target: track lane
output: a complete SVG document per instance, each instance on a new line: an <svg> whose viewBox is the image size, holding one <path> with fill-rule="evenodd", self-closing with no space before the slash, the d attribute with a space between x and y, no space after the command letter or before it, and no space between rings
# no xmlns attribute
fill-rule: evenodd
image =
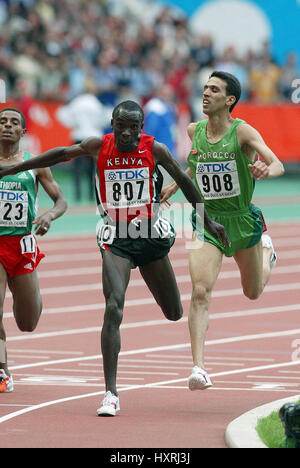
<svg viewBox="0 0 300 468"><path fill-rule="evenodd" d="M298 286L300 279L297 256L300 236L300 224L289 227L272 226L271 234L280 253L279 260L266 292L258 301L252 302L241 296L239 278L231 260L225 260L211 306L211 326L208 333L207 364L213 376L214 387L204 392L187 392L185 384L191 365L187 324L187 312L190 292L188 279L187 253L184 247L185 241L176 242L171 255L176 273L183 280L179 282L185 310L183 321L175 323L165 321L150 295L142 285L137 270L132 273L133 284L129 287L122 331L122 353L120 357L119 378L121 397L121 413L111 420L97 418L95 410L99 404L104 390L99 339L104 310L102 291L98 288L77 293L73 291L47 294L46 289L51 288L84 284L96 284L95 275L101 266L99 255L92 238L86 237L84 253L90 256L88 261L75 260L78 268L93 268L92 275L85 270L82 275L64 276L63 271L55 277L49 271L73 269L74 255L82 255L76 249L77 243L61 240L59 249L55 250L55 241L44 241L43 249L52 261L41 263L41 286L46 310L35 333L31 335L18 333L10 312L11 298L6 301L5 323L8 333L9 354L16 385L15 393L0 395L0 423L1 446L65 447L224 447L224 428L233 418L255 406L300 392L299 362L291 360L297 349L292 346L299 337L299 323L297 319L300 301ZM16 412L15 405L26 405L27 412L6 420L1 419ZM264 337L246 339L246 335L263 335ZM41 429L47 420L47 436ZM66 399L61 403L46 404L61 399ZM28 408L43 405L34 410Z"/></svg>

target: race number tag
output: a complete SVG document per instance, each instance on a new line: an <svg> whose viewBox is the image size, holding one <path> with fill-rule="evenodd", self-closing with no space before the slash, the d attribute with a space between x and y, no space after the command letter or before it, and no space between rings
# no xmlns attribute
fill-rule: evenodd
<svg viewBox="0 0 300 468"><path fill-rule="evenodd" d="M159 217L153 226L161 239L166 238L174 237L174 232L172 229L172 227L168 220L165 219L161 217Z"/></svg>
<svg viewBox="0 0 300 468"><path fill-rule="evenodd" d="M98 243L101 245L105 244L110 245L112 244L115 237L116 229L116 227L115 226L107 225L102 225L99 230L98 235Z"/></svg>
<svg viewBox="0 0 300 468"><path fill-rule="evenodd" d="M36 253L36 241L35 237L31 234L21 238L20 242L22 254L29 254Z"/></svg>
<svg viewBox="0 0 300 468"><path fill-rule="evenodd" d="M0 226L5 227L26 227L28 218L28 191L23 191L0 190Z"/></svg>
<svg viewBox="0 0 300 468"><path fill-rule="evenodd" d="M197 162L196 175L198 185L205 200L214 199L219 199L233 197L240 195L240 187L236 162L234 159L233 161L221 162L210 162L205 163L201 162Z"/></svg>
<svg viewBox="0 0 300 468"><path fill-rule="evenodd" d="M121 169L104 170L105 179L106 197L107 208L125 208L142 206L150 203L149 178L149 167L141 167L143 168Z"/></svg>

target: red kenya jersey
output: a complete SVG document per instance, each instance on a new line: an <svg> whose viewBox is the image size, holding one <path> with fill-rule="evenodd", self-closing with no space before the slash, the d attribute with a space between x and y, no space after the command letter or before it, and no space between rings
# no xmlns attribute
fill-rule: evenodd
<svg viewBox="0 0 300 468"><path fill-rule="evenodd" d="M154 204L159 203L163 179L162 175L154 162L152 148L154 137L142 134L138 147L133 151L128 153L123 153L118 151L115 146L114 133L104 135L97 163L96 184L96 193L98 206L101 216L108 216L113 221L125 221L129 222L136 217L142 219L153 217Z"/></svg>

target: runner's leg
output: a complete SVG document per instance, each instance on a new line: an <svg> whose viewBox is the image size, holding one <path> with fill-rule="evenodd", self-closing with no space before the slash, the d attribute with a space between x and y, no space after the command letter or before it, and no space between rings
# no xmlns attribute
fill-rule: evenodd
<svg viewBox="0 0 300 468"><path fill-rule="evenodd" d="M181 318L183 313L179 289L178 288L174 272L168 256L140 267L141 274L156 301L161 308L166 318L173 321L177 321Z"/></svg>
<svg viewBox="0 0 300 468"><path fill-rule="evenodd" d="M30 332L34 331L38 323L42 310L42 300L41 298L37 272L33 271L32 273L16 276L8 279L8 284L13 296L13 310L16 322L20 330L24 332Z"/></svg>
<svg viewBox="0 0 300 468"><path fill-rule="evenodd" d="M123 316L123 310L125 298L125 293L129 282L131 269L131 264L129 260L115 255L108 251L102 251L103 265L102 269L103 283L103 291L105 298L106 306L101 336L101 343L106 390L118 395L117 390L116 383L118 356L121 348L120 329L119 331Z"/></svg>
<svg viewBox="0 0 300 468"><path fill-rule="evenodd" d="M0 369L4 369L5 373L10 376L7 366L7 362L6 341L6 335L3 323L3 307L5 296L7 281L7 275L6 271L0 262Z"/></svg>
<svg viewBox="0 0 300 468"><path fill-rule="evenodd" d="M206 333L209 325L208 310L210 304L212 291L220 271L222 263L222 254L220 250L212 244L204 242L201 248L190 249L189 264L192 286L192 295L189 316L189 326L192 354L194 365L199 367L205 370L204 359L204 350ZM194 238L193 243L198 243L198 240Z"/></svg>
<svg viewBox="0 0 300 468"><path fill-rule="evenodd" d="M245 296L251 299L257 299L263 291L270 277L271 270L270 265L270 258L273 251L269 248L264 248L263 249L261 239L256 245L248 249L236 251L234 257L240 270L241 276L241 282Z"/></svg>

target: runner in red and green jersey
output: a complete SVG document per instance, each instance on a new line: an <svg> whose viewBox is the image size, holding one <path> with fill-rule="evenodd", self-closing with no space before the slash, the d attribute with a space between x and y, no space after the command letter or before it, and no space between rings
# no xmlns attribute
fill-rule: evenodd
<svg viewBox="0 0 300 468"><path fill-rule="evenodd" d="M3 324L3 305L5 297L6 285L11 290L13 298L13 307L15 319L20 330L30 332L36 328L42 309L42 302L36 268L44 255L40 253L34 234L43 235L47 233L52 221L63 214L67 207L63 194L52 176L50 169L25 170L19 174L7 175L0 180L0 393L13 391L13 382L7 365L6 336ZM4 169L9 167L13 163L32 160L29 153L21 151L19 147L21 138L25 135L25 118L21 112L13 108L5 108L0 111L0 164ZM41 183L46 192L54 202L53 208L37 217L37 197L38 183Z"/></svg>

